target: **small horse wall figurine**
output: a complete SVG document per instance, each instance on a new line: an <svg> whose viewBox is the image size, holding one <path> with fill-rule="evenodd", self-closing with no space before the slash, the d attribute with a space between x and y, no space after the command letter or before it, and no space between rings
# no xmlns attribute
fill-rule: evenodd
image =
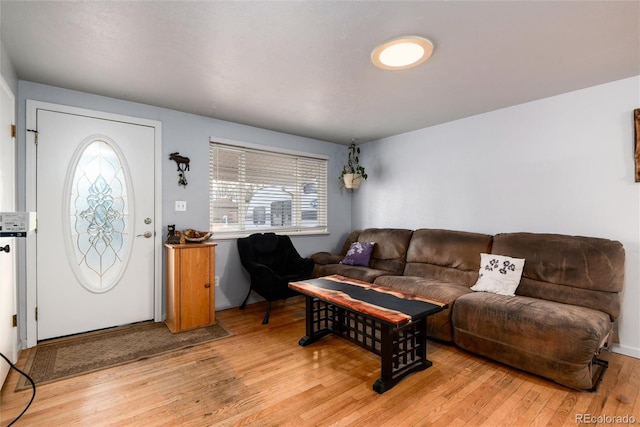
<svg viewBox="0 0 640 427"><path fill-rule="evenodd" d="M187 186L187 182L186 177L184 173L185 171L189 170L190 158L179 155L179 152L175 152L170 154L169 159L175 161L177 165L177 169L180 173L179 174L179 179L178 181L179 185Z"/></svg>

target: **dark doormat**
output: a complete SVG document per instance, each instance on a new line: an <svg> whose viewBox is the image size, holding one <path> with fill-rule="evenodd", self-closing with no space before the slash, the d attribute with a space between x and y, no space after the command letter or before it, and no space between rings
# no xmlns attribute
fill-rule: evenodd
<svg viewBox="0 0 640 427"><path fill-rule="evenodd" d="M234 335L219 322L215 325L173 334L169 330L164 323L148 322L48 341L37 345L30 353L24 371L29 374L37 385L41 385L60 380L155 356L161 354L232 336ZM21 377L15 391L31 388L31 384L25 377Z"/></svg>

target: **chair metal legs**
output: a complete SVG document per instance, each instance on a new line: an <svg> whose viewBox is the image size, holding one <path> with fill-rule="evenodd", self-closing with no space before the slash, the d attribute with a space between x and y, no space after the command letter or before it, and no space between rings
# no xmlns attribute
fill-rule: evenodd
<svg viewBox="0 0 640 427"><path fill-rule="evenodd" d="M268 324L271 307L271 301L267 301L267 309L265 315L263 319L262 324Z"/></svg>
<svg viewBox="0 0 640 427"><path fill-rule="evenodd" d="M244 300L239 308L242 309L244 309L246 306L247 301L251 293L251 288L249 288L248 292Z"/></svg>
<svg viewBox="0 0 640 427"><path fill-rule="evenodd" d="M263 319L262 324L268 324L269 320L270 313L271 307L271 301L267 301L267 309L265 315ZM251 289L250 288L244 300L240 306L239 309L245 309L247 301L251 293Z"/></svg>

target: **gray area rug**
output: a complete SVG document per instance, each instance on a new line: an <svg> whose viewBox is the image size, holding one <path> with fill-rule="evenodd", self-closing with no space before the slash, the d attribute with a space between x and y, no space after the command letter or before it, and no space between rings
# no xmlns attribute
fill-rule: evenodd
<svg viewBox="0 0 640 427"><path fill-rule="evenodd" d="M29 374L37 385L44 384L147 358L153 356L232 336L233 334L218 322L214 325L173 334L169 330L164 323L155 323L149 322L49 341L37 345L30 353L24 371ZM31 388L31 383L22 375L16 387L16 391Z"/></svg>

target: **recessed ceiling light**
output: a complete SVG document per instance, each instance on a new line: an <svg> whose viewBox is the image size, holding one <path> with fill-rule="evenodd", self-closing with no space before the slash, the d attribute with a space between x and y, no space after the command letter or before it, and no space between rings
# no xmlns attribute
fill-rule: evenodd
<svg viewBox="0 0 640 427"><path fill-rule="evenodd" d="M373 51L371 57L372 61L377 67L387 70L400 70L414 67L426 61L431 55L433 51L433 44L428 39L417 36L401 36L378 45Z"/></svg>

